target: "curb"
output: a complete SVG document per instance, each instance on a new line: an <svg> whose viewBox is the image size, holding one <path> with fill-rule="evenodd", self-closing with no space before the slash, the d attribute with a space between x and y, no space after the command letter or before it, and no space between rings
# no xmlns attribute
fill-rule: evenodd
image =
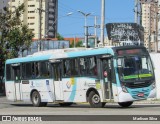
<svg viewBox="0 0 160 124"><path fill-rule="evenodd" d="M155 100L152 101L150 100L147 101L147 100L143 101L134 101L133 104L160 104L160 101L158 99L157 101ZM116 102L110 102L112 103L109 102L105 104L119 104ZM89 103L85 102L87 103L79 103L77 104L89 105Z"/></svg>
<svg viewBox="0 0 160 124"><path fill-rule="evenodd" d="M153 102L134 102L133 105L148 104L160 104L160 102L155 102L151 101ZM107 106L107 104L110 105L118 105L118 103L114 102L116 103L106 103ZM77 104L84 105L89 105L89 103L79 103Z"/></svg>
<svg viewBox="0 0 160 124"><path fill-rule="evenodd" d="M138 102L133 102L136 104L160 104L160 101L136 101Z"/></svg>

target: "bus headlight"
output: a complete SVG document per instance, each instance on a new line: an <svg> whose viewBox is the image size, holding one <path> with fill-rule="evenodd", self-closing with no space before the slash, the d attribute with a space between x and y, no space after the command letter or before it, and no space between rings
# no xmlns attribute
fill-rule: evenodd
<svg viewBox="0 0 160 124"><path fill-rule="evenodd" d="M128 92L125 86L123 84L122 87L122 91L126 93L128 93Z"/></svg>
<svg viewBox="0 0 160 124"><path fill-rule="evenodd" d="M154 81L151 86L152 90L155 88L156 88L156 83Z"/></svg>

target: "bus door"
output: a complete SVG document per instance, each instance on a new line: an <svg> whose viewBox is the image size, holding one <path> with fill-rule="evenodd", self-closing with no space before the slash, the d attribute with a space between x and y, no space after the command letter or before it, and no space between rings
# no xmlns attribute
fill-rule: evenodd
<svg viewBox="0 0 160 124"><path fill-rule="evenodd" d="M113 68L112 67L113 63L112 65L112 59L110 58L105 58L101 59L101 61L102 65L101 63L102 67L101 65L102 69L102 78L104 82L104 93L105 99L110 99L110 101L113 97L112 88L112 73L111 72Z"/></svg>
<svg viewBox="0 0 160 124"><path fill-rule="evenodd" d="M20 76L21 78L20 68L20 64L13 64L12 67L13 71L13 75L14 79L13 77L15 86L15 92L16 100L22 100L21 95L21 80Z"/></svg>
<svg viewBox="0 0 160 124"><path fill-rule="evenodd" d="M52 71L53 69L52 73L53 71L54 84L55 100L63 100L63 90L62 75L62 63L60 62L56 63L52 63Z"/></svg>

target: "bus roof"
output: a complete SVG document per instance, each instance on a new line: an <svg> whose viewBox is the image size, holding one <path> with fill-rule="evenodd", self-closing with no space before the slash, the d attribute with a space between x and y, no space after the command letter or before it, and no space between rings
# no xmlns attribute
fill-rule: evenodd
<svg viewBox="0 0 160 124"><path fill-rule="evenodd" d="M102 48L73 48L61 49L53 50L43 51L37 52L31 55L26 56L26 57L10 59L7 60L6 63L7 64L19 63L26 62L41 61L48 60L64 58L69 58L85 56L98 55L102 54L106 54L108 53L112 55L114 54L112 47L104 47Z"/></svg>

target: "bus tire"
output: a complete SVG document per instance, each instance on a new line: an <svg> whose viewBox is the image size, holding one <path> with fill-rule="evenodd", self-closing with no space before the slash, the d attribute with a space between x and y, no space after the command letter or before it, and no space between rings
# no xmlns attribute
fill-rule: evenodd
<svg viewBox="0 0 160 124"><path fill-rule="evenodd" d="M66 102L64 103L59 103L60 106L65 107L70 106L74 103L70 102Z"/></svg>
<svg viewBox="0 0 160 124"><path fill-rule="evenodd" d="M38 91L34 91L31 96L31 99L33 106L38 107L42 106L44 104L41 102L41 98L40 95Z"/></svg>
<svg viewBox="0 0 160 124"><path fill-rule="evenodd" d="M132 105L134 103L132 102L119 102L118 104L122 107L128 107Z"/></svg>
<svg viewBox="0 0 160 124"><path fill-rule="evenodd" d="M93 91L92 90L89 94L88 100L91 107L94 108L102 108L105 104L102 103L100 99L100 96L96 93Z"/></svg>
<svg viewBox="0 0 160 124"><path fill-rule="evenodd" d="M105 107L106 103L107 102L102 102L102 107Z"/></svg>

